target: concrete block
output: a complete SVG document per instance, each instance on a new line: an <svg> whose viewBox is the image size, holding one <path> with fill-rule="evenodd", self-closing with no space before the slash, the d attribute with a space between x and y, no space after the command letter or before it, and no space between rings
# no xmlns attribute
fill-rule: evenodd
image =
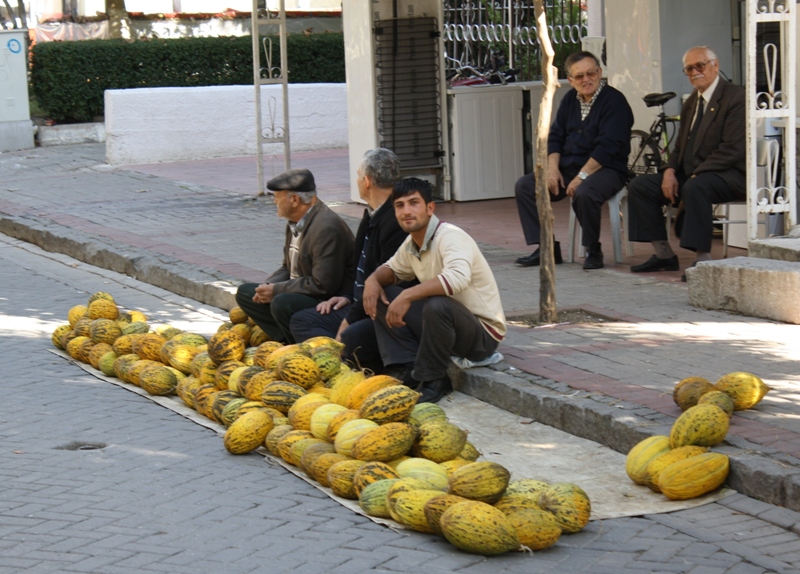
<svg viewBox="0 0 800 574"><path fill-rule="evenodd" d="M170 88L146 88L123 90L106 90L105 97L106 161L112 165L164 162L255 155L257 150L256 136L255 95L253 86L223 86ZM348 147L347 113L347 90L345 84L291 84L289 88L289 133L292 151ZM283 128L282 95L281 86L270 85L261 87L263 135L278 134ZM264 155L283 154L283 144L264 144Z"/></svg>
<svg viewBox="0 0 800 574"><path fill-rule="evenodd" d="M796 324L800 324L800 306L796 305L800 297L800 265L794 262L748 257L739 257L731 259L703 262L687 270L690 304L697 307L734 312L749 316L759 317Z"/></svg>
<svg viewBox="0 0 800 574"><path fill-rule="evenodd" d="M31 120L21 120L17 121L0 121L0 153L34 148L34 128Z"/></svg>
<svg viewBox="0 0 800 574"><path fill-rule="evenodd" d="M39 144L43 147L88 143L101 143L105 141L105 130L104 123L89 123L71 124L48 126L39 126L37 137Z"/></svg>
<svg viewBox="0 0 800 574"><path fill-rule="evenodd" d="M751 241L748 243L748 253L750 257L779 260L785 261L800 262L800 238L788 237L778 237Z"/></svg>

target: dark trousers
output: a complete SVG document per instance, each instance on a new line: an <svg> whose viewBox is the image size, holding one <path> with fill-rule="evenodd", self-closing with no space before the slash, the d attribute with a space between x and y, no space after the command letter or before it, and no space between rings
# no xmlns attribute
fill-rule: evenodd
<svg viewBox="0 0 800 574"><path fill-rule="evenodd" d="M604 168L591 175L578 186L572 201L572 208L582 229L582 246L589 247L599 241L602 209L603 204L617 193L625 185L625 177L615 170ZM534 173L530 173L518 179L515 185L515 195L522 227L527 245L540 244L540 222L536 202ZM561 168L561 172L567 184L577 175L578 171ZM566 197L566 189L562 187L557 196L550 195L551 202L560 201Z"/></svg>
<svg viewBox="0 0 800 574"><path fill-rule="evenodd" d="M436 296L414 302L404 318L407 326L390 328L386 324L387 305L379 302L375 325L375 330L384 360L396 363L414 363L413 378L419 381L430 381L442 378L446 375L452 356L463 357L475 362L488 358L497 348L499 342L492 338L477 319L464 305L449 297ZM386 289L390 302L399 292L399 288L391 287Z"/></svg>
<svg viewBox="0 0 800 574"><path fill-rule="evenodd" d="M383 373L383 364L377 342L372 319L368 317L349 325L342 333L341 339L345 346L343 357L357 366L368 369L376 373ZM299 311L291 317L290 328L295 341L303 341L312 337L319 336L335 337L342 322L348 314L348 306L324 315L320 313L314 308L310 308Z"/></svg>
<svg viewBox="0 0 800 574"><path fill-rule="evenodd" d="M295 313L303 309L316 306L320 301L316 298L301 294L287 293L276 295L269 304L256 303L252 300L258 283L245 283L239 286L235 297L238 305L266 334L272 340L288 343L295 343L290 328L290 320Z"/></svg>
<svg viewBox="0 0 800 574"><path fill-rule="evenodd" d="M679 192L684 205L685 214L680 243L681 247L692 251L710 252L713 234L713 204L730 202L744 199L746 194L733 192L719 175L708 173L704 173L688 179L679 173ZM647 174L636 177L628 184L629 240L637 242L645 242L667 240L667 235L662 207L671 203L664 196L661 188L662 174Z"/></svg>

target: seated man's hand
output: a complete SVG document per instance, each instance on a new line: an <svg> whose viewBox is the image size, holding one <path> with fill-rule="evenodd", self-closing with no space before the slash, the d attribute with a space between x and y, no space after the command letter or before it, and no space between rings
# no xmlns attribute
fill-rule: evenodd
<svg viewBox="0 0 800 574"><path fill-rule="evenodd" d="M345 317L340 325L335 337L335 340L341 342L341 337L343 332L349 325L349 323Z"/></svg>
<svg viewBox="0 0 800 574"><path fill-rule="evenodd" d="M268 284L264 284L260 284L256 289L252 300L256 303L260 303L265 304L270 303L274 296L274 287L272 284Z"/></svg>
<svg viewBox="0 0 800 574"><path fill-rule="evenodd" d="M662 178L662 183L661 187L664 197L674 204L676 201L678 194L678 181L674 169L669 168L664 171Z"/></svg>
<svg viewBox="0 0 800 574"><path fill-rule="evenodd" d="M551 195L556 196L559 194L561 188L565 186L564 180L560 170L554 169L556 170L550 169L548 172L548 179L547 183L548 189Z"/></svg>
<svg viewBox="0 0 800 574"><path fill-rule="evenodd" d="M571 180L566 188L566 195L570 198L574 196L578 186L584 181L577 176Z"/></svg>
<svg viewBox="0 0 800 574"><path fill-rule="evenodd" d="M382 286L371 275L365 282L363 297L363 306L365 311L370 318L375 319L377 312L377 304L379 300L388 305L389 303L388 299Z"/></svg>
<svg viewBox="0 0 800 574"><path fill-rule="evenodd" d="M335 296L326 301L321 302L316 306L316 310L322 315L329 314L333 310L338 310L350 304L350 300L346 297L340 296Z"/></svg>

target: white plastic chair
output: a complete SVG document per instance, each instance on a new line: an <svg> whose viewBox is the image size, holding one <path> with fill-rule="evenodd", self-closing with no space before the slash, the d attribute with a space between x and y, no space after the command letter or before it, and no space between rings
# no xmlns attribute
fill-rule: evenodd
<svg viewBox="0 0 800 574"><path fill-rule="evenodd" d="M622 249L622 234L623 210L627 216L627 188L623 187L619 192L606 202L609 209L609 217L613 242L614 260L617 264L623 262ZM570 208L569 223L568 262L574 262L574 248L577 234L577 243L580 245L582 237L582 232L580 225L576 225L576 218L574 210ZM627 247L626 251L628 256L632 256L632 246L630 242L626 242ZM580 257L585 256L585 248L581 245L579 252Z"/></svg>

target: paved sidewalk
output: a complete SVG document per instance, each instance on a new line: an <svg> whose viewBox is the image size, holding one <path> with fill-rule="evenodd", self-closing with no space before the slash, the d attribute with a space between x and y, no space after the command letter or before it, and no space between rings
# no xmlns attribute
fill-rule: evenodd
<svg viewBox="0 0 800 574"><path fill-rule="evenodd" d="M713 381L727 372L742 370L759 374L773 389L756 409L735 414L723 450L733 457L729 483L743 493L800 511L800 327L689 307L686 286L679 281L680 273L630 274L627 267L649 257L648 246L637 246L635 256L623 264L585 273L578 263L557 266L557 295L559 307L581 307L609 318L602 324L560 325L535 328L513 326L501 349L507 360L493 367L452 373L461 391L624 452L637 441L652 434L666 434L679 411L670 398L675 383L686 376L701 375ZM39 149L0 155L0 232L98 266L117 271L219 308L232 306L231 292L242 280L261 280L279 264L284 227L268 197L255 197L254 159L242 158L115 168L105 165L102 144ZM526 251L512 199L436 206L440 217L463 227L478 240L497 277L508 317L531 314L538 308L539 270L515 268L512 261ZM295 153L292 165L308 167L315 173L322 199L334 205L354 228L363 208L349 202L347 150ZM566 250L567 203L555 204L557 237ZM612 260L610 237L603 236L607 261ZM682 267L692 260L682 253Z"/></svg>

